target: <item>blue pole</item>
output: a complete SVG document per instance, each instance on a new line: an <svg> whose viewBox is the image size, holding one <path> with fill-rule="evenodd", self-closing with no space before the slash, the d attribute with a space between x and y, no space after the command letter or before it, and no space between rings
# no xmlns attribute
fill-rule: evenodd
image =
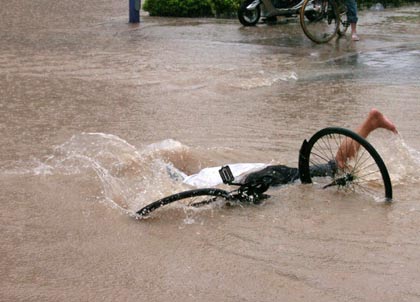
<svg viewBox="0 0 420 302"><path fill-rule="evenodd" d="M129 0L129 22L132 23L139 23L140 21L140 13L139 15L140 9L140 4L141 0Z"/></svg>

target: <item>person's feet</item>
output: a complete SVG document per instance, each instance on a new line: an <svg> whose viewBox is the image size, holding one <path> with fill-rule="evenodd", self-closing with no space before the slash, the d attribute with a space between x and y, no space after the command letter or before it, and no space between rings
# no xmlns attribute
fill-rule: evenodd
<svg viewBox="0 0 420 302"><path fill-rule="evenodd" d="M359 41L360 40L359 36L355 33L353 33L351 37L352 41Z"/></svg>
<svg viewBox="0 0 420 302"><path fill-rule="evenodd" d="M369 115L368 119L370 122L373 129L379 128L383 128L393 132L393 133L397 134L398 132L395 125L386 117L379 111L377 109L373 108L369 113Z"/></svg>
<svg viewBox="0 0 420 302"><path fill-rule="evenodd" d="M358 131L364 138L366 136L371 132L378 128L382 128L390 131L394 133L394 134L398 134L396 127L388 118L384 116L381 112L374 108L372 108L369 113L367 118L363 125ZM347 137L340 145L335 158L337 164L339 168L343 169L346 165L347 160L353 158L356 154L360 146L357 142L352 139Z"/></svg>

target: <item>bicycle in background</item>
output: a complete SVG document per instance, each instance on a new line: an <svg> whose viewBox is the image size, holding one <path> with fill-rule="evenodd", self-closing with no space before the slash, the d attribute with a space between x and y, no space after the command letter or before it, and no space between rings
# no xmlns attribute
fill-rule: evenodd
<svg viewBox="0 0 420 302"><path fill-rule="evenodd" d="M309 39L316 43L325 43L333 39L336 35L343 36L349 26L346 15L347 9L344 0L305 0L300 11L300 23L305 34Z"/></svg>

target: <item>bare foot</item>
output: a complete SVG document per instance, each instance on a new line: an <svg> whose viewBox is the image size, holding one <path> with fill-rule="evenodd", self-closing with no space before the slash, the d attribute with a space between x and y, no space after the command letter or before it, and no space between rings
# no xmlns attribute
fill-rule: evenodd
<svg viewBox="0 0 420 302"><path fill-rule="evenodd" d="M397 134L398 132L395 125L386 117L379 111L377 109L373 108L369 113L369 115L368 119L373 129L379 128L383 128L393 132L393 133Z"/></svg>
<svg viewBox="0 0 420 302"><path fill-rule="evenodd" d="M365 138L374 130L380 128L386 129L396 134L398 133L395 125L377 109L373 108L369 113L367 118L363 124L358 128L357 133ZM338 151L336 155L336 161L339 167L341 168L345 167L346 160L353 158L357 153L360 146L357 142L349 138L345 138L345 139L339 147Z"/></svg>

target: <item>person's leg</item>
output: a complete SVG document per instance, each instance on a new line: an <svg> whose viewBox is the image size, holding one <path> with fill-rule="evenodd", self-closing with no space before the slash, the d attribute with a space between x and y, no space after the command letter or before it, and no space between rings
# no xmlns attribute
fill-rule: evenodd
<svg viewBox="0 0 420 302"><path fill-rule="evenodd" d="M370 133L375 130L379 128L386 129L396 134L398 133L395 125L386 117L380 112L376 108L372 108L367 117L364 121L356 130L357 133L364 138L367 138ZM347 137L340 146L338 151L336 155L336 161L339 167L342 168L347 160L348 159L354 157L358 150L360 146L357 142Z"/></svg>
<svg viewBox="0 0 420 302"><path fill-rule="evenodd" d="M351 31L351 37L353 41L359 41L360 39L358 35L357 34L357 29L356 31L357 23L350 23Z"/></svg>
<svg viewBox="0 0 420 302"><path fill-rule="evenodd" d="M346 3L347 11L347 20L350 24L351 30L351 37L353 41L358 41L359 39L358 35L357 34L357 23L358 19L357 14L357 5L356 0L346 0L345 3Z"/></svg>

